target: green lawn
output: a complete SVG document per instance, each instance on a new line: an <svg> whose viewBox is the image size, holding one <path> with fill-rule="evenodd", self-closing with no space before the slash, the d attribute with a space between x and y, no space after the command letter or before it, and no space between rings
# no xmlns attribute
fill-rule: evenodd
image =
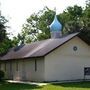
<svg viewBox="0 0 90 90"><path fill-rule="evenodd" d="M0 83L0 90L90 90L90 82L83 82L73 83L69 83L55 84L49 84L45 86L39 86L26 84L12 83L2 82L4 83Z"/></svg>

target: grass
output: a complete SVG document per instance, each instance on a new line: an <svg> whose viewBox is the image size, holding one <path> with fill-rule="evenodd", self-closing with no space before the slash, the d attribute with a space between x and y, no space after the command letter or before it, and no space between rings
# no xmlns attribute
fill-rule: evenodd
<svg viewBox="0 0 90 90"><path fill-rule="evenodd" d="M77 82L73 83L63 83L59 84L61 83L57 84L49 84L45 86L40 86L25 84L15 83L1 82L0 85L0 90L90 90L90 82L79 82L75 83Z"/></svg>

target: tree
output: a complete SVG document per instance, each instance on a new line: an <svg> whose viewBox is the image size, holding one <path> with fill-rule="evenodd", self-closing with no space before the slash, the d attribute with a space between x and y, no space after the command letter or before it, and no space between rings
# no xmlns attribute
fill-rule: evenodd
<svg viewBox="0 0 90 90"><path fill-rule="evenodd" d="M7 21L4 16L0 16L0 42L2 42L6 37L6 32L5 28L6 28L4 24L7 22Z"/></svg>
<svg viewBox="0 0 90 90"><path fill-rule="evenodd" d="M87 0L86 5L86 7L84 11L83 12L82 23L83 21L83 27L81 32L80 37L90 45L90 0Z"/></svg>
<svg viewBox="0 0 90 90"><path fill-rule="evenodd" d="M0 81L2 81L3 80L5 75L4 71L0 70Z"/></svg>
<svg viewBox="0 0 90 90"><path fill-rule="evenodd" d="M23 23L22 34L21 32L20 36L24 37L25 40L24 41L28 43L28 42L41 40L45 39L50 38L50 33L49 26L53 19L55 14L55 12L46 7L45 8L37 13L32 14L27 20L27 21L24 25Z"/></svg>
<svg viewBox="0 0 90 90"><path fill-rule="evenodd" d="M49 26L53 20L55 13L55 11L51 10L46 7L41 11L39 11L36 15L35 13L30 16L27 20L27 23L24 24L23 27L22 31L21 36L29 37L29 39L27 37L26 41L27 41L29 40L30 42L33 41L41 40L50 38L50 32L49 28L50 30ZM76 5L73 7L69 7L66 9L67 10L57 16L60 22L62 23L63 27L63 33L70 33L75 32L80 30L82 26L81 27L80 16L81 18L83 13L81 12L83 11L82 8Z"/></svg>
<svg viewBox="0 0 90 90"><path fill-rule="evenodd" d="M11 46L12 48L12 42L11 41L7 36L6 28L5 23L7 23L7 21L4 16L0 16L0 56L4 54L8 51Z"/></svg>
<svg viewBox="0 0 90 90"><path fill-rule="evenodd" d="M81 18L83 14L83 11L81 7L76 5L72 7L68 7L64 12L60 14L61 19L63 23L63 28L64 26L63 30L65 34L65 31L67 33L71 33L80 31L82 27L82 23Z"/></svg>
<svg viewBox="0 0 90 90"><path fill-rule="evenodd" d="M63 29L63 34L68 34L76 32L81 32L80 35L81 38L85 40L85 41L90 43L90 39L89 41L90 35L90 0L89 0L86 2L86 6L84 10L81 6L74 5L76 6L71 7L71 6L69 7L61 13L58 15L57 16L59 20L63 26L62 31ZM24 43L29 43L35 41L42 40L50 38L50 32L49 28L50 30L49 26L53 20L55 13L55 11L53 10L48 9L50 8L45 7L45 8L37 13L32 14L29 18L28 17L25 24L23 24L22 31L19 36L21 37L16 37L22 41L26 42Z"/></svg>

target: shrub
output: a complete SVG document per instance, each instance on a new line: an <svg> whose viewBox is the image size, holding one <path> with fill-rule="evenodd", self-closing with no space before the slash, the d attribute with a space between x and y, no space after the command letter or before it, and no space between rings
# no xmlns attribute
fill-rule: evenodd
<svg viewBox="0 0 90 90"><path fill-rule="evenodd" d="M0 70L0 80L1 82L4 78L4 74L5 75L4 71Z"/></svg>

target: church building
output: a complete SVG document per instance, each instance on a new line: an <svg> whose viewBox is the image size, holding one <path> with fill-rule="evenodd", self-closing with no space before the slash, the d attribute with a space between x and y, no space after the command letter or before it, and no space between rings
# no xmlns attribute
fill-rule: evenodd
<svg viewBox="0 0 90 90"><path fill-rule="evenodd" d="M56 14L51 25L50 26L51 38L46 40L39 41L30 43L31 44L25 44L15 47L11 48L8 53L0 58L0 69L4 71L5 73L5 77L6 79L22 81L22 80L29 81L37 81L41 82L46 81L60 81L77 80L90 79L90 45L84 41L79 37L78 38L79 33L78 32L76 33L70 34L66 36L62 36L62 26L60 22L58 20Z"/></svg>

